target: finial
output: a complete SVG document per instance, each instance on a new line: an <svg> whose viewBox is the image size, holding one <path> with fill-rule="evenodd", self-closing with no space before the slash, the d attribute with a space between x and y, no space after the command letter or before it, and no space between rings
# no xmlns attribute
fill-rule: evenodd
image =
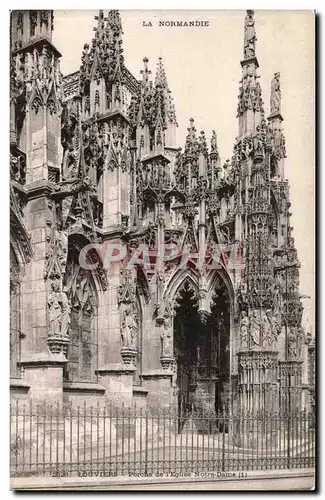
<svg viewBox="0 0 325 500"><path fill-rule="evenodd" d="M143 59L144 67L144 69L140 71L140 74L143 75L143 81L144 83L148 83L149 79L149 74L150 76L151 72L148 68L148 64L149 60L148 57L145 56Z"/></svg>
<svg viewBox="0 0 325 500"><path fill-rule="evenodd" d="M205 133L202 129L200 132L199 141L200 152L205 153L203 154L207 153L207 144L206 140Z"/></svg>
<svg viewBox="0 0 325 500"><path fill-rule="evenodd" d="M194 126L194 119L192 118L191 117L189 121L190 123L190 124L188 128L187 127L187 131L189 132L189 135L194 135L196 131L195 127Z"/></svg>
<svg viewBox="0 0 325 500"><path fill-rule="evenodd" d="M166 88L168 91L168 87L167 80L163 64L162 59L162 57L159 57L158 59L156 75L155 80L155 84L156 86L159 85L162 87Z"/></svg>
<svg viewBox="0 0 325 500"><path fill-rule="evenodd" d="M226 159L224 164L223 167L226 172L227 170L230 166L230 159Z"/></svg>
<svg viewBox="0 0 325 500"><path fill-rule="evenodd" d="M187 128L188 134L186 138L184 152L186 154L190 154L190 155L196 151L198 146L197 139L195 133L196 133L196 129L194 126L194 119L190 117L190 126Z"/></svg>
<svg viewBox="0 0 325 500"><path fill-rule="evenodd" d="M99 14L94 16L94 20L98 21L97 23L97 27L94 27L93 29L96 33L95 37L99 37L99 31L103 31L105 27L104 20L104 12L103 10L99 10Z"/></svg>
<svg viewBox="0 0 325 500"><path fill-rule="evenodd" d="M215 153L218 152L217 143L217 138L216 131L214 130L212 131L211 144L211 153Z"/></svg>
<svg viewBox="0 0 325 500"><path fill-rule="evenodd" d="M255 57L255 43L257 39L256 37L254 15L254 10L248 10L245 18L245 23L244 46L244 59L249 59Z"/></svg>
<svg viewBox="0 0 325 500"><path fill-rule="evenodd" d="M108 15L107 22L109 27L116 33L120 32L121 34L122 32L122 25L119 11L117 10L109 10Z"/></svg>

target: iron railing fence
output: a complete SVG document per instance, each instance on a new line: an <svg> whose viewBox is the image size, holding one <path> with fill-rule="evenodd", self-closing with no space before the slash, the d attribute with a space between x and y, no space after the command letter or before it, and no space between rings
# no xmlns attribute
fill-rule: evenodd
<svg viewBox="0 0 325 500"><path fill-rule="evenodd" d="M46 404L34 406L17 402L10 404L10 468L12 476L117 476L161 476L168 475L183 476L211 472L249 471L279 469L313 468L315 464L315 418L312 413L298 410L294 413L258 412L234 415L224 410L217 413L198 408L170 408L152 409L105 406L60 407Z"/></svg>

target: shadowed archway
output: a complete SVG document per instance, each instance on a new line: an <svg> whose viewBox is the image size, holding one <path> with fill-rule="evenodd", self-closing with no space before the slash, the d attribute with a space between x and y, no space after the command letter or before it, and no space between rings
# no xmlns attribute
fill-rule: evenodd
<svg viewBox="0 0 325 500"><path fill-rule="evenodd" d="M177 291L174 303L175 314L174 321L174 354L177 365L177 374L176 383L178 395L178 405L183 408L188 408L198 404L205 399L217 411L228 405L230 388L230 297L225 281L221 278L213 280L213 291L210 295L211 299L210 307L211 311L206 321L202 321L198 313L199 298L198 291L187 277Z"/></svg>

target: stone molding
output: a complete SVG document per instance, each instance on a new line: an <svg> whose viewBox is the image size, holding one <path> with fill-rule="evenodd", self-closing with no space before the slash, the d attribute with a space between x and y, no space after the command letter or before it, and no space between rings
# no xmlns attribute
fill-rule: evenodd
<svg viewBox="0 0 325 500"><path fill-rule="evenodd" d="M55 354L40 353L36 353L30 356L26 356L25 358L21 359L20 363L19 363L22 368L31 367L35 368L38 367L62 366L67 362L67 360L63 353Z"/></svg>
<svg viewBox="0 0 325 500"><path fill-rule="evenodd" d="M20 378L10 378L10 390L17 390L17 389L22 391L28 393L29 389L30 389L30 385Z"/></svg>
<svg viewBox="0 0 325 500"><path fill-rule="evenodd" d="M140 394L147 396L147 395L149 392L149 390L141 386L133 386L133 390L132 388L133 394L136 393L142 395Z"/></svg>
<svg viewBox="0 0 325 500"><path fill-rule="evenodd" d="M141 375L142 378L166 378L171 377L175 374L171 371L170 372L163 370L158 370L154 370L145 372L144 371Z"/></svg>
<svg viewBox="0 0 325 500"><path fill-rule="evenodd" d="M100 376L103 376L111 374L127 374L132 373L136 371L136 367L132 366L133 365L128 366L121 364L111 364L99 368L94 372Z"/></svg>
<svg viewBox="0 0 325 500"><path fill-rule="evenodd" d="M75 392L100 393L104 393L106 392L106 388L99 384L98 383L84 382L77 381L73 382L72 381L70 382L63 382L63 391L71 393L71 392Z"/></svg>

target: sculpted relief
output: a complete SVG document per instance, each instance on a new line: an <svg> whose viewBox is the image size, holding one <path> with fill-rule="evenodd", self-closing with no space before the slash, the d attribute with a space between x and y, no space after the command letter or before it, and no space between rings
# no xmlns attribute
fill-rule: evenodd
<svg viewBox="0 0 325 500"><path fill-rule="evenodd" d="M276 346L277 339L281 329L281 322L279 317L273 313L272 309L265 310L253 309L247 315L246 311L242 311L240 322L240 346L241 350L262 348L267 349L274 349Z"/></svg>

